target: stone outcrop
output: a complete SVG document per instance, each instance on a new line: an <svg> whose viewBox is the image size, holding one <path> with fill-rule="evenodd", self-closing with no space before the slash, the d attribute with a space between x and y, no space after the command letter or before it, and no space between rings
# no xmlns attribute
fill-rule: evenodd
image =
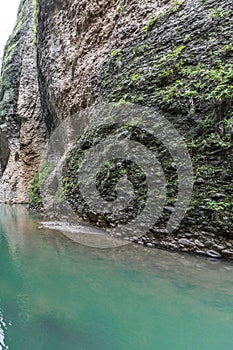
<svg viewBox="0 0 233 350"><path fill-rule="evenodd" d="M28 202L29 183L37 171L45 153L46 143L52 132L68 117L98 102L130 102L158 109L176 128L185 139L193 162L195 179L194 193L190 208L179 229L183 232L208 232L233 238L232 194L233 175L232 152L233 128L232 110L233 82L233 48L231 36L233 27L231 19L233 10L231 0L223 0L221 4L215 0L158 1L148 0L115 1L111 0L25 0L21 2L16 26L6 46L2 73L0 103L0 162L1 166L0 201ZM31 199L34 205L40 203L40 181L34 177ZM73 204L80 216L78 198L66 188L66 199ZM63 174L66 180L75 178L77 169L68 165ZM172 163L163 159L166 176L174 181ZM94 223L105 220L94 213L88 215L84 216ZM173 201L169 200L165 212L164 221L172 210ZM175 190L170 189L170 197L174 199ZM161 230L164 226L163 219L158 225ZM87 133L83 137L90 141L91 136ZM96 142L94 135L91 142Z"/></svg>

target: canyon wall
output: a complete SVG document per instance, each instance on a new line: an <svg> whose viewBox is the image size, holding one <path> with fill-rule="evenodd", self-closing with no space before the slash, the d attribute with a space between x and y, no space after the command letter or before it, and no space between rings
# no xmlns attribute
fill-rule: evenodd
<svg viewBox="0 0 233 350"><path fill-rule="evenodd" d="M1 167L0 200L10 202L28 202L30 182L34 178L31 193L32 206L40 205L39 180L34 177L43 158L48 140L53 131L68 117L96 103L131 102L140 106L155 108L173 124L186 141L193 162L195 180L193 196L189 210L182 223L180 230L191 233L203 231L233 237L232 193L233 172L232 153L233 127L232 100L233 92L233 48L231 35L233 27L232 20L233 8L231 0L218 1L214 0L161 1L141 0L122 1L98 0L26 0L21 2L16 26L6 46L2 72L0 102L0 161ZM66 197L79 215L79 198L67 186ZM75 178L77 169L68 164L64 171L64 177L70 181ZM165 173L173 179L172 163L164 159ZM94 212L89 215L86 209L86 217L94 223L100 219ZM168 202L167 217L173 203Z"/></svg>
<svg viewBox="0 0 233 350"><path fill-rule="evenodd" d="M27 203L30 181L38 170L46 138L46 128L41 107L41 103L38 86L37 55L37 51L35 43L35 21L36 11L32 0L23 0L20 4L17 21L14 29L5 47L1 77L0 104L0 130L1 135L0 146L1 151L0 156L1 173L2 173L0 188L0 200L5 202L22 203Z"/></svg>

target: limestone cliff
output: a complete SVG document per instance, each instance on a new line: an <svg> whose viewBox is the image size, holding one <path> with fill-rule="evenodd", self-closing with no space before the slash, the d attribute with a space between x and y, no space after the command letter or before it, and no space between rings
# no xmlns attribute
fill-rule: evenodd
<svg viewBox="0 0 233 350"><path fill-rule="evenodd" d="M46 141L53 130L65 119L80 110L90 106L97 102L132 102L142 106L149 106L157 108L167 117L184 137L189 149L193 162L196 180L190 209L181 226L182 231L198 232L205 231L233 237L232 194L233 171L232 156L233 121L232 107L233 86L233 46L231 36L233 26L232 21L233 9L231 0L223 0L219 6L218 0L189 0L185 1L153 0L121 0L117 1L107 0L26 0L21 2L17 24L6 46L3 66L1 86L1 125L0 158L2 176L0 191L2 200L27 203L29 182L38 169ZM66 195L68 201L72 202L78 213L78 199L68 189ZM76 169L67 167L63 176L71 181L75 176ZM34 182L34 195L39 196L38 183ZM168 161L166 172L172 174L171 165Z"/></svg>
<svg viewBox="0 0 233 350"><path fill-rule="evenodd" d="M1 135L0 146L0 161L2 177L0 187L0 200L5 202L24 203L28 203L28 194L30 181L38 169L40 162L40 158L44 145L46 137L46 129L41 109L41 105L38 87L38 76L36 58L37 53L35 43L35 32L34 34L36 10L33 1L29 0L22 0L19 8L17 22L13 31L6 45L3 61L1 81L0 104L0 131Z"/></svg>

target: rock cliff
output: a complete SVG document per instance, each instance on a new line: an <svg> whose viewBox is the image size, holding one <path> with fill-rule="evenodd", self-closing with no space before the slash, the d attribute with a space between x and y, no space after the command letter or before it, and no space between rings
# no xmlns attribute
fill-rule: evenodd
<svg viewBox="0 0 233 350"><path fill-rule="evenodd" d="M3 61L0 94L0 123L1 143L0 147L1 151L0 156L1 173L0 196L1 201L19 203L27 203L30 181L38 169L40 162L40 158L46 139L46 129L42 112L38 84L37 59L36 61L37 52L35 44L35 21L36 11L34 4L31 0L23 0L20 4L17 21L14 29L6 45Z"/></svg>
<svg viewBox="0 0 233 350"><path fill-rule="evenodd" d="M195 182L193 196L189 210L180 227L181 232L208 232L233 238L233 185L233 174L232 151L233 129L232 99L233 95L233 47L231 35L233 28L232 20L233 8L231 0L223 0L220 5L217 0L189 0L183 1L155 0L115 0L21 0L16 26L6 45L2 71L0 101L0 158L1 170L0 197L1 201L28 202L29 184L34 176L30 200L34 206L40 203L40 181L35 176L45 153L46 143L53 131L68 117L98 102L128 102L157 109L173 124L186 141L194 168ZM71 187L65 186L66 197L78 214L83 215L79 208L79 197L74 195ZM73 182L78 170L68 160L63 172L65 181ZM162 159L168 178L174 181L172 163ZM94 222L104 220L86 209L85 216ZM168 200L167 216L171 210L172 204ZM93 143L100 135L91 135ZM90 133L83 136L90 141ZM80 151L77 145L76 154Z"/></svg>

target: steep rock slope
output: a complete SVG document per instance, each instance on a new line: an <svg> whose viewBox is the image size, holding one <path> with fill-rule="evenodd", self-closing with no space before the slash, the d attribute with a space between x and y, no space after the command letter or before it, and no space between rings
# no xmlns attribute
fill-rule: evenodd
<svg viewBox="0 0 233 350"><path fill-rule="evenodd" d="M35 21L36 11L35 4L30 0L22 0L19 9L17 22L13 31L6 45L3 61L1 82L0 105L0 130L1 135L0 144L0 163L2 176L0 186L0 200L5 202L24 203L28 203L28 194L30 181L37 171L40 163L40 158L44 145L46 137L46 130L41 110L41 106L38 87L35 38Z"/></svg>
<svg viewBox="0 0 233 350"><path fill-rule="evenodd" d="M66 118L96 102L132 102L140 105L158 108L173 124L184 137L192 158L196 180L191 207L181 226L181 232L191 233L204 231L233 238L232 193L233 170L232 159L233 117L232 113L233 79L233 68L232 64L233 48L231 36L233 7L231 0L224 0L220 5L217 0L158 1L146 0L119 1L103 0L80 1L62 0L38 0L38 17L33 2L28 0L21 3L19 18L23 8L31 13L24 18L22 27L12 34L6 48L6 56L10 46L18 37L20 42L14 50L14 54L9 62L5 61L3 69L1 101L2 128L1 149L2 185L8 184L9 192L4 198L16 200L20 188L26 201L29 179L38 167L46 131L48 135ZM65 195L79 215L83 214L79 209L79 197L67 186ZM64 178L75 182L77 170L72 163L64 171ZM31 201L36 205L38 201L40 183L35 178ZM164 161L168 177L174 180L171 162ZM87 209L85 214L93 221L104 220ZM95 136L87 133L83 136L95 143ZM37 39L33 38L33 26L37 25ZM76 156L80 150L78 143L76 149ZM32 108L32 99L37 104ZM28 49L23 50L25 41ZM31 154L33 159L25 160ZM11 79L8 87L6 79ZM13 181L16 176L18 183Z"/></svg>

